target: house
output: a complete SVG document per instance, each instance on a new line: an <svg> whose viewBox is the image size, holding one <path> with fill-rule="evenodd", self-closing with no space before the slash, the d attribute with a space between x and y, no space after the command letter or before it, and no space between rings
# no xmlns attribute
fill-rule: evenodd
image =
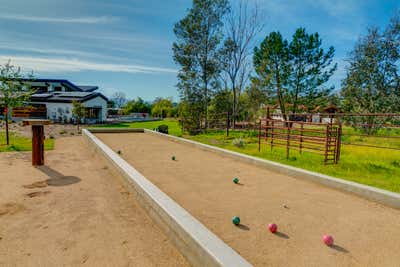
<svg viewBox="0 0 400 267"><path fill-rule="evenodd" d="M96 86L84 86L76 85L67 80L57 79L36 79L29 82L31 87L35 92L31 97L29 101L25 103L23 107L19 107L13 108L11 115L14 120L25 118L46 118L56 122L70 123L76 121L72 113L72 102L77 101L83 104L86 109L85 123L98 123L106 120L107 112L107 104L108 100L103 94L96 92L99 88Z"/></svg>

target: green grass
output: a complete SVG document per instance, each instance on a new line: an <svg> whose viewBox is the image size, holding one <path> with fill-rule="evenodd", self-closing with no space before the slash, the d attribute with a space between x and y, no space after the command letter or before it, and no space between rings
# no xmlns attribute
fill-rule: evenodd
<svg viewBox="0 0 400 267"><path fill-rule="evenodd" d="M14 133L10 133L10 144L8 147L6 144L6 139L5 132L0 132L0 152L22 151L31 151L32 145L31 138L28 138L20 136ZM54 140L52 139L46 139L45 142L45 150L52 150L54 147Z"/></svg>
<svg viewBox="0 0 400 267"><path fill-rule="evenodd" d="M142 128L149 129L153 130L153 129L158 127L158 126L163 124L168 125L169 130L169 134L181 137L182 133L181 128L176 120L172 120L166 119L162 121L137 122L129 123L124 123L105 125L101 125L97 127L114 128Z"/></svg>
<svg viewBox="0 0 400 267"><path fill-rule="evenodd" d="M305 153L301 154L295 150L291 150L289 159L287 161L285 149L277 147L271 150L270 146L264 143L260 153L258 150L258 143L257 132L246 132L231 131L230 137L226 137L225 132L221 131L211 131L206 134L200 134L195 136L183 135L177 121L169 120L164 121L120 124L116 127L145 128L152 129L161 124L167 124L170 129L170 134L197 141L203 143L258 157L309 170L352 181L384 189L395 192L400 192L400 151L384 149L343 145L340 162L336 165L323 165L323 156L309 153ZM348 141L374 145L386 145L390 147L400 147L400 139L396 140L391 140L392 143L385 142L383 138L369 138L350 137ZM233 140L240 137L244 138L245 144L244 148L239 148L233 145ZM352 131L349 127L346 132Z"/></svg>

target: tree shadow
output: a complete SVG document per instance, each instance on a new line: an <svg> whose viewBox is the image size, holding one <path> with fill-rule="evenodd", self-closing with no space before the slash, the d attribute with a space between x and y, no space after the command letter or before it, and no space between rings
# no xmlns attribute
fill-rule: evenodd
<svg viewBox="0 0 400 267"><path fill-rule="evenodd" d="M45 174L50 178L45 181L49 186L66 186L77 183L81 181L81 179L75 176L66 176L51 168L47 166L38 166L37 169L38 169Z"/></svg>
<svg viewBox="0 0 400 267"><path fill-rule="evenodd" d="M346 249L338 245L334 244L330 246L330 248L335 250L339 252L345 253L349 253L350 252Z"/></svg>
<svg viewBox="0 0 400 267"><path fill-rule="evenodd" d="M245 231L249 231L251 229L247 226L248 225L241 224L237 225L238 228Z"/></svg>
<svg viewBox="0 0 400 267"><path fill-rule="evenodd" d="M286 234L284 233L277 231L279 232L274 233L275 235L281 238L287 239L291 238Z"/></svg>

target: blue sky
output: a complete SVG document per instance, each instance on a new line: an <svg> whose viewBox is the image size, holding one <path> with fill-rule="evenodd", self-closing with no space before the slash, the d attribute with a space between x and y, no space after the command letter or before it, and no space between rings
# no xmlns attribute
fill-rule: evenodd
<svg viewBox="0 0 400 267"><path fill-rule="evenodd" d="M1 5L0 16L0 63L4 64L8 59L25 70L33 70L37 78L59 78L68 79L77 84L98 85L104 94L108 96L117 91L124 91L129 98L140 96L146 100L152 100L158 96L179 98L175 87L177 66L173 63L171 47L174 40L173 25L183 16L191 4L190 0L48 0L0 0ZM270 31L279 30L288 39L297 27L305 27L310 32L318 31L323 39L323 46L333 45L336 50L335 60L340 67L331 81L337 88L345 73L344 67L347 54L352 48L360 35L365 33L367 27L376 25L380 27L385 26L395 11L400 8L400 1L390 0L385 1L373 0L305 0L301 1L279 0L257 0L262 10L265 27L255 42L259 43Z"/></svg>

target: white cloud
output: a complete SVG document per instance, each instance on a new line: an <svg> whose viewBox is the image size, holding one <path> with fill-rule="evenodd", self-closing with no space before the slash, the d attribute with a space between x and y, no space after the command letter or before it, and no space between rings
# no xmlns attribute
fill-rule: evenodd
<svg viewBox="0 0 400 267"><path fill-rule="evenodd" d="M59 23L67 23L90 24L102 24L114 22L118 19L114 17L103 16L95 17L54 17L30 16L26 16L21 14L0 14L0 19L13 20L32 22L36 22Z"/></svg>
<svg viewBox="0 0 400 267"><path fill-rule="evenodd" d="M91 71L111 72L128 73L176 73L175 69L160 67L129 64L120 64L104 63L74 59L57 58L37 57L24 56L6 55L0 55L0 63L6 63L10 58L13 65L20 66L25 71L34 71L34 73L55 73L68 72Z"/></svg>

